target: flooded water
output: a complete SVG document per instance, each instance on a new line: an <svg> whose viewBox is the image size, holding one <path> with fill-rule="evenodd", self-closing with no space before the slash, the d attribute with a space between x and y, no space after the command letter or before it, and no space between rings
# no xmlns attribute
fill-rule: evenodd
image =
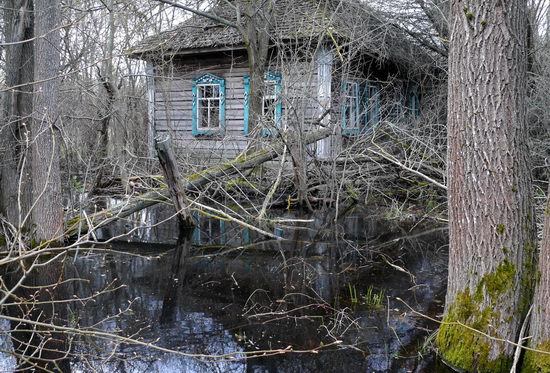
<svg viewBox="0 0 550 373"><path fill-rule="evenodd" d="M117 343L104 339L79 337L74 341L72 371L131 372L413 372L433 371L433 356L422 347L435 326L409 309L408 305L419 313L434 316L442 312L446 284L447 248L447 232L443 226L411 230L370 215L367 208L355 208L344 213L335 221L334 211L300 215L282 211L278 213L280 219L300 218L309 222L278 224L271 231L284 240L264 240L255 232L234 223L196 215L200 226L176 247L177 231L173 221L151 227L151 223L160 221L171 213L169 209L156 208L142 213L100 232L100 238L105 239L132 231L126 240L109 243L112 252L98 251L80 252L70 267L74 277L87 280L76 283L74 293L82 297L101 291L95 300L74 306L70 319L73 326L92 326L96 329L139 339L143 344ZM6 355L0 364L0 368L9 369L16 363ZM0 346L9 349L9 339L5 334ZM147 347L147 342L178 353Z"/></svg>

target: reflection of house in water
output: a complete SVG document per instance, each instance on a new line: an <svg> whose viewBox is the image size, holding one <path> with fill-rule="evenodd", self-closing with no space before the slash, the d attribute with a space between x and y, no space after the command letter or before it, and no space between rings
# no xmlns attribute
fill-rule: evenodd
<svg viewBox="0 0 550 373"><path fill-rule="evenodd" d="M238 246L242 246L252 244L257 235L255 232L234 222L218 219L208 216L202 215L199 211L194 211L193 216L196 226L192 239L194 245L199 246L215 245ZM273 231L274 235L282 238L284 234L284 230L276 226Z"/></svg>

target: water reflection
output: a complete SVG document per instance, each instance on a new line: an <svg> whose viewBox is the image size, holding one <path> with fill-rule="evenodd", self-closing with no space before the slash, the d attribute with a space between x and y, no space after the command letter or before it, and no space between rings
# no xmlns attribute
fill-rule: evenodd
<svg viewBox="0 0 550 373"><path fill-rule="evenodd" d="M417 358L418 346L427 334L428 323L410 312L396 298L402 299L418 311L432 315L441 311L446 279L446 230L408 232L396 225L370 217L367 210L356 209L336 217L334 212L318 212L304 217L281 211L281 218L311 219L311 223L273 227L273 231L287 239L265 241L254 232L233 223L195 216L200 227L173 249L140 243L114 243L113 248L134 254L130 256L120 253L91 253L79 256L75 263L76 274L89 282L80 282L75 294L83 297L116 283L129 285L101 295L96 302L89 302L76 310L79 325L96 325L101 330L135 336L160 346L188 353L215 355L234 353L239 357L244 353L267 349L309 350L323 345L331 347L318 353L287 354L236 361L208 361L136 346L81 338L75 348L74 371L173 372L223 372L234 371L263 372L415 371L422 371L424 362ZM133 218L141 225L129 238L151 242L175 242L178 237L175 222L156 226L151 223L169 216L172 212L159 209ZM101 232L104 239L134 228L134 222L126 221ZM127 308L119 317L111 318ZM375 303L375 294L381 299Z"/></svg>

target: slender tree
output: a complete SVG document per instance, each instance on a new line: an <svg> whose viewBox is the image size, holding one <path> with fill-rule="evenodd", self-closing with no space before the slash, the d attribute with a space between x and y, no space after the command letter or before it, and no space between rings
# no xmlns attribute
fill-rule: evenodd
<svg viewBox="0 0 550 373"><path fill-rule="evenodd" d="M437 337L438 349L443 359L454 366L468 371L501 372L510 368L514 346L499 340L516 341L531 299L533 286L535 230L531 191L531 182L526 144L526 56L527 32L526 2L521 0L500 1L496 0L455 0L451 2L448 105L448 176L450 243L448 286L444 320ZM499 341L485 337L487 335L498 337Z"/></svg>
<svg viewBox="0 0 550 373"><path fill-rule="evenodd" d="M3 118L0 128L0 146L4 152L2 156L2 163L0 167L0 201L1 211L11 224L17 227L24 224L24 220L30 208L31 183L29 181L31 160L30 155L30 118L32 111L32 86L24 84L33 81L33 23L32 0L10 0L5 3L4 16L4 33L5 39L8 43L5 50L5 79L8 90L4 92L3 103Z"/></svg>
<svg viewBox="0 0 550 373"><path fill-rule="evenodd" d="M59 107L58 97L59 89L59 75L60 63L59 2L55 0L35 0L35 34L37 38L35 42L35 52L34 75L36 82L34 86L33 115L32 179L34 206L32 213L33 221L36 231L36 239L40 241L53 239L62 237L63 229L63 210L61 190L60 161L60 140L58 135Z"/></svg>
<svg viewBox="0 0 550 373"><path fill-rule="evenodd" d="M524 362L524 371L529 372L550 372L550 328L548 327L550 324L550 212L550 199L549 197L546 208L542 242L540 247L539 266L540 280L536 288L532 312L532 316L530 322L531 338L529 342L531 348L546 351L548 354L527 350ZM548 195L550 197L550 187Z"/></svg>

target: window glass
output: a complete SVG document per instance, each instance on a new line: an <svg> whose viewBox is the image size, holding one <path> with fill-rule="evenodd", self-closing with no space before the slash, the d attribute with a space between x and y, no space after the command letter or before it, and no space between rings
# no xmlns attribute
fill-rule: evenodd
<svg viewBox="0 0 550 373"><path fill-rule="evenodd" d="M275 118L276 102L276 88L277 82L273 80L266 80L265 83L262 108L262 113L264 117L264 121L273 122Z"/></svg>
<svg viewBox="0 0 550 373"><path fill-rule="evenodd" d="M345 89L344 94L344 124L345 128L350 129L359 128L359 109L358 105L359 101L359 85L354 82L348 82Z"/></svg>
<svg viewBox="0 0 550 373"><path fill-rule="evenodd" d="M197 112L198 118L197 122L199 128L208 129L216 129L220 128L220 102L221 104L220 88L219 84L201 84L197 86L197 105L198 109Z"/></svg>

